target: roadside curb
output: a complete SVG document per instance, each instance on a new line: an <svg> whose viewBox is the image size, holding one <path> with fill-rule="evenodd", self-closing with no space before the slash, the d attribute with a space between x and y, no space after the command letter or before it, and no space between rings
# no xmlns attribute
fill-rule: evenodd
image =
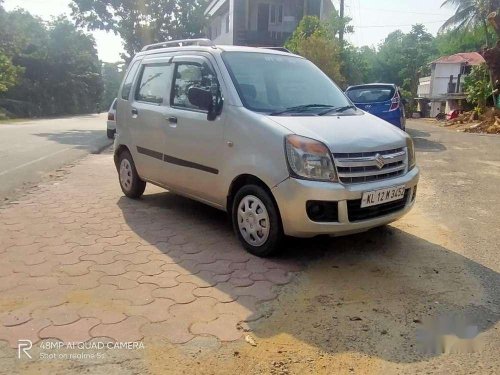
<svg viewBox="0 0 500 375"><path fill-rule="evenodd" d="M110 142L103 145L99 146L95 149L90 152L90 154L94 155L96 154L100 154L105 150L108 148L113 146L113 141L110 140Z"/></svg>

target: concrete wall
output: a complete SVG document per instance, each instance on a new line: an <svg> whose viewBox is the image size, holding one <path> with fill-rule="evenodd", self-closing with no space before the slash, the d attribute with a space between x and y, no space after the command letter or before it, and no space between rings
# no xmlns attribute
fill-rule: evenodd
<svg viewBox="0 0 500 375"><path fill-rule="evenodd" d="M221 7L211 19L209 25L209 30L210 32L208 36L214 43L224 45L233 45L233 29L231 9L230 8L233 4L233 0L231 0L226 2L223 7Z"/></svg>
<svg viewBox="0 0 500 375"><path fill-rule="evenodd" d="M454 81L456 84L458 74L460 74L461 68L461 64L441 64L437 63L433 69L432 73L431 96L434 97L448 93L448 84L450 79L450 75L454 75Z"/></svg>

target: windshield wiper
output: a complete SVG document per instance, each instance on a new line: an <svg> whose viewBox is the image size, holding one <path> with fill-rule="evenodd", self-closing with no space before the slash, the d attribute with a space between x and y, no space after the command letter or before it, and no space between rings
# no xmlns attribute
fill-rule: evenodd
<svg viewBox="0 0 500 375"><path fill-rule="evenodd" d="M287 108L283 110L270 113L271 114L268 115L273 116L289 112L302 112L308 109L309 108L329 108L329 110L334 109L332 108L333 106L332 105L322 104L308 104L306 105L301 105Z"/></svg>
<svg viewBox="0 0 500 375"><path fill-rule="evenodd" d="M330 108L326 110L319 113L317 114L320 116L322 116L332 112L340 113L345 111L349 109L355 109L357 108L353 105L348 105L346 106Z"/></svg>

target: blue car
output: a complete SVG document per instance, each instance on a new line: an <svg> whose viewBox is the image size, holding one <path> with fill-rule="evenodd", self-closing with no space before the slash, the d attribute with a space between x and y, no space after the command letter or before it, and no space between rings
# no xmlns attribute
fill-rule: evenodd
<svg viewBox="0 0 500 375"><path fill-rule="evenodd" d="M395 84L374 83L361 85L351 86L346 90L346 94L357 107L378 117L394 125L405 131L405 126L406 120L404 106L404 101L398 88Z"/></svg>

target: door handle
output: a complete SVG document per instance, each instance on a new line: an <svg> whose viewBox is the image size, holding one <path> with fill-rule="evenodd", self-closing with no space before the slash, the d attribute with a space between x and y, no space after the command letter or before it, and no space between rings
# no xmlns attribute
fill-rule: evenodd
<svg viewBox="0 0 500 375"><path fill-rule="evenodd" d="M170 124L177 124L178 119L176 119L178 118L174 116L170 116L169 118L168 116L168 120Z"/></svg>
<svg viewBox="0 0 500 375"><path fill-rule="evenodd" d="M135 108L133 108L132 107L131 112L133 116L138 116L138 110Z"/></svg>

